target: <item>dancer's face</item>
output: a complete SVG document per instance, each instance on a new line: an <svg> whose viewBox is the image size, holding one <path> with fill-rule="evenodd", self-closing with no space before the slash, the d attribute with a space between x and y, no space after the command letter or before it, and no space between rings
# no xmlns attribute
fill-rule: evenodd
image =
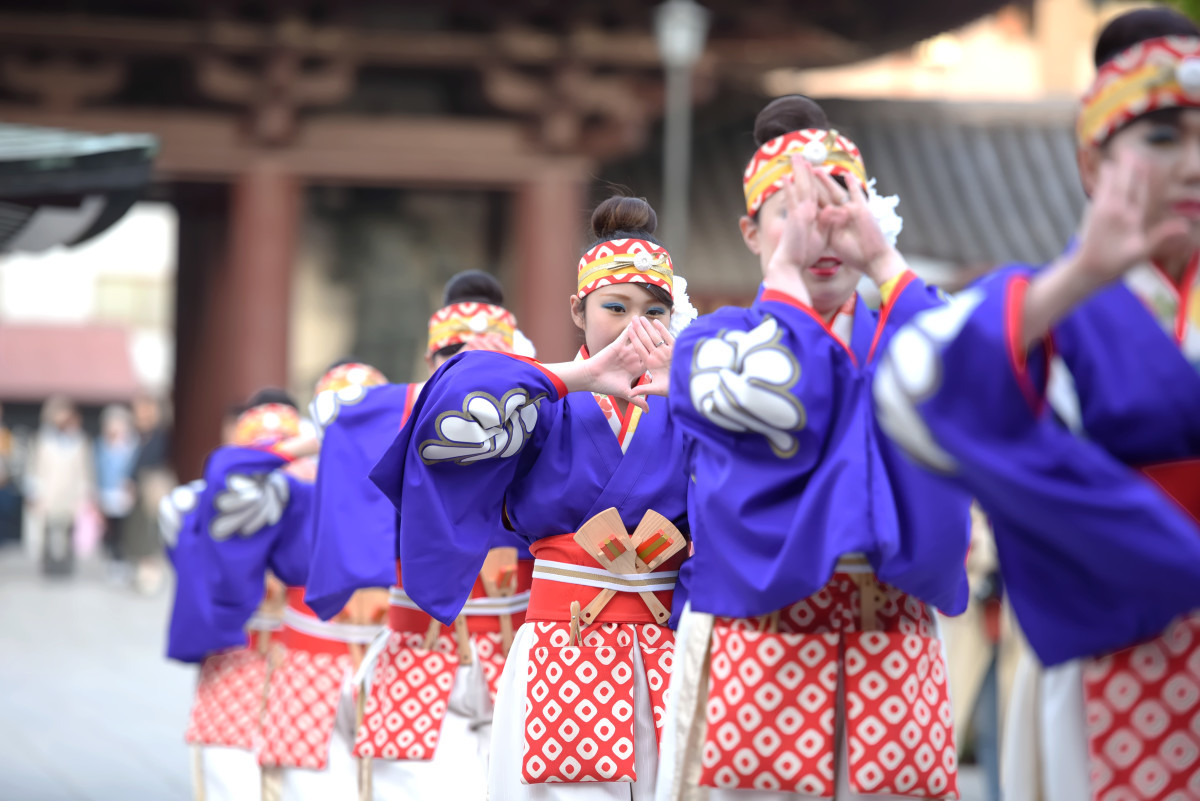
<svg viewBox="0 0 1200 801"><path fill-rule="evenodd" d="M1191 233L1188 241L1172 243L1171 247L1188 249L1186 254L1173 253L1153 254L1156 261L1166 262L1181 255L1187 258L1200 242L1200 109L1172 109L1145 115L1118 131L1100 148L1085 148L1079 152L1079 166L1085 190L1090 196L1097 181L1100 165L1106 160L1115 159L1126 153L1134 152L1147 169L1148 194L1146 224L1147 231L1172 218L1182 218L1187 222Z"/></svg>
<svg viewBox="0 0 1200 801"><path fill-rule="evenodd" d="M583 332L586 345L590 354L595 354L613 342L635 317L642 316L652 322L657 319L669 328L671 316L671 308L637 284L617 284L597 288L581 300L574 294L570 300L573 323Z"/></svg>
<svg viewBox="0 0 1200 801"><path fill-rule="evenodd" d="M802 267L801 276L818 314L828 317L838 310L853 294L862 274L858 267L844 262L830 250L826 250L814 263ZM745 215L739 220L743 238L749 250L759 256L761 268L765 273L783 235L787 221L786 192L777 191L762 204L756 219Z"/></svg>

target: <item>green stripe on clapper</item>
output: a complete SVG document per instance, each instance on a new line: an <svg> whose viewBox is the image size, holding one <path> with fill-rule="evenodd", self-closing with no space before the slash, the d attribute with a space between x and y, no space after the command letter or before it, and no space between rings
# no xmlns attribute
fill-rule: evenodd
<svg viewBox="0 0 1200 801"><path fill-rule="evenodd" d="M660 529L656 534L653 539L647 541L636 551L639 558L643 563L648 564L660 553L671 545L672 541Z"/></svg>
<svg viewBox="0 0 1200 801"><path fill-rule="evenodd" d="M607 556L609 560L615 559L625 552L626 548L616 537L606 540L601 546L602 550Z"/></svg>

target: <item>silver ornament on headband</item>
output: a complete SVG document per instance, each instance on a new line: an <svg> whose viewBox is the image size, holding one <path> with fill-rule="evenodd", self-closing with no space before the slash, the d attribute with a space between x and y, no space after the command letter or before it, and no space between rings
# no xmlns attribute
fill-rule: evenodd
<svg viewBox="0 0 1200 801"><path fill-rule="evenodd" d="M817 166L823 165L828 157L828 148L821 140L813 140L805 144L801 151L802 157L812 165Z"/></svg>
<svg viewBox="0 0 1200 801"><path fill-rule="evenodd" d="M636 253L633 259L633 264L636 269L643 271L649 270L653 263L653 259L651 255L644 251Z"/></svg>
<svg viewBox="0 0 1200 801"><path fill-rule="evenodd" d="M1175 77L1185 95L1193 98L1200 97L1200 58L1193 57L1182 60L1175 69Z"/></svg>
<svg viewBox="0 0 1200 801"><path fill-rule="evenodd" d="M488 328L489 323L487 315L481 311L467 321L467 326L472 332L477 334L485 332Z"/></svg>

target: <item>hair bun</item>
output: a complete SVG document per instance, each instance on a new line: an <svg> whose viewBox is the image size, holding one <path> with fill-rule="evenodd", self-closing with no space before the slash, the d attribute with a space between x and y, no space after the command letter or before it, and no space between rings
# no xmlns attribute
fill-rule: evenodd
<svg viewBox="0 0 1200 801"><path fill-rule="evenodd" d="M614 196L600 203L592 214L591 226L594 237L598 240L620 238L619 235L634 235L641 239L653 234L657 227L657 216L654 210L644 198L621 196Z"/></svg>
<svg viewBox="0 0 1200 801"><path fill-rule="evenodd" d="M497 279L489 273L478 270L469 270L455 274L447 283L443 292L443 306L467 302L485 303L497 306L504 306L504 291Z"/></svg>
<svg viewBox="0 0 1200 801"><path fill-rule="evenodd" d="M754 127L754 137L756 147L785 134L806 129L828 129L830 125L826 113L816 101L804 95L795 94L776 98L761 110L756 117Z"/></svg>
<svg viewBox="0 0 1200 801"><path fill-rule="evenodd" d="M1097 39L1093 55L1094 65L1099 68L1119 54L1141 42L1166 36L1200 36L1200 28L1188 17L1172 9L1157 6L1132 10L1113 19L1104 27Z"/></svg>
<svg viewBox="0 0 1200 801"><path fill-rule="evenodd" d="M243 407L243 410L248 410L257 406L269 404L275 404L298 408L296 403L292 397L283 389L271 387L267 387L259 390L253 394Z"/></svg>

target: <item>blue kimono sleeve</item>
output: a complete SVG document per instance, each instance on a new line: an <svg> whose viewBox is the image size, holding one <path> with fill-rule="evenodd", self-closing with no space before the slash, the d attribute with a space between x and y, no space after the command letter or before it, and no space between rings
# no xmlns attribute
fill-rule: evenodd
<svg viewBox="0 0 1200 801"><path fill-rule="evenodd" d="M913 273L909 272L903 275L881 311L885 316L884 321L885 337L893 333L921 312L943 306L949 301L948 296L938 288L927 284Z"/></svg>
<svg viewBox="0 0 1200 801"><path fill-rule="evenodd" d="M161 500L159 512L159 527L169 559L176 573L176 580L167 636L166 654L168 658L191 663L199 663L210 653L246 644L245 633L220 631L213 623L210 578L213 569L201 539L197 512L198 496L204 489L204 481L197 481L177 488Z"/></svg>
<svg viewBox="0 0 1200 801"><path fill-rule="evenodd" d="M534 458L549 429L556 421L566 389L557 378L531 360L493 352L467 352L450 359L426 384L405 427L373 470L371 478L400 514L399 551L404 591L431 616L451 625L468 597L490 547L512 539L504 527L505 495L528 459Z"/></svg>
<svg viewBox="0 0 1200 801"><path fill-rule="evenodd" d="M199 501L199 538L211 568L209 579L214 627L231 635L242 630L261 603L268 568L288 586L303 586L306 580L311 544L312 485L283 472L284 459L272 453L253 449L230 447L216 450L206 466L206 488Z"/></svg>
<svg viewBox="0 0 1200 801"><path fill-rule="evenodd" d="M870 503L865 500L871 459L852 357L808 310L789 297L765 291L751 309L726 309L698 319L678 338L672 366L670 406L674 421L683 431L692 481L688 509L696 554L680 569L694 609L719 615L748 616L765 614L816 592L828 579L841 553L868 548Z"/></svg>
<svg viewBox="0 0 1200 801"><path fill-rule="evenodd" d="M889 490L885 500L894 510L897 533L894 553L875 567L880 578L935 606L945 614L956 615L966 610L970 591L965 566L971 533L971 494L946 477L924 470L882 433L876 420L872 420L872 440L880 452ZM929 286L912 273L906 273L880 312L883 319L878 344L883 351L896 332L921 312L945 306L950 299L937 288Z"/></svg>
<svg viewBox="0 0 1200 801"><path fill-rule="evenodd" d="M402 426L409 395L415 388L409 385L387 385L370 389L358 403L342 405L334 419L326 419L315 489L313 543L305 601L321 618L328 619L339 613L356 590L371 587L388 587L396 582L397 534L397 513L389 500L370 479L370 472Z"/></svg>
<svg viewBox="0 0 1200 801"><path fill-rule="evenodd" d="M947 307L922 314L895 336L875 377L874 393L880 424L890 437L927 468L949 477L973 493L992 520L1006 589L1028 640L1043 663L1052 665L1076 658L1112 652L1159 633L1177 614L1200 606L1200 532L1194 522L1149 481L1094 443L1075 436L1042 408L1047 356L1040 347L1025 353L1019 328L1028 271L1013 269L965 292Z"/></svg>

